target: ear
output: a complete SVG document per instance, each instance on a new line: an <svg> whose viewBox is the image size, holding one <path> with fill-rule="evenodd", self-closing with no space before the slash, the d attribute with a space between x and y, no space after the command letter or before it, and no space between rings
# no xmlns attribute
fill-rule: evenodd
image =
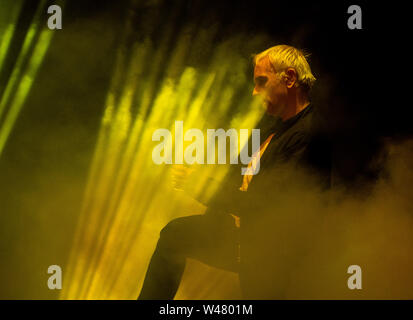
<svg viewBox="0 0 413 320"><path fill-rule="evenodd" d="M285 70L285 81L287 88L292 88L297 82L297 74L295 70L296 69L291 68L287 68L287 70Z"/></svg>

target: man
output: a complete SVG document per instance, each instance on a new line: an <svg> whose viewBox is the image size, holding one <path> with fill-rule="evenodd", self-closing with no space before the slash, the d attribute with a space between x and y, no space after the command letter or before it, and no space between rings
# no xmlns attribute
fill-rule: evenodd
<svg viewBox="0 0 413 320"><path fill-rule="evenodd" d="M260 172L256 175L239 175L239 169L233 170L213 199L206 204L208 208L205 214L180 218L171 221L162 231L154 254L150 263L139 299L172 299L177 291L184 269L186 257L193 258L213 266L240 273L241 285L246 298L279 298L283 296L283 289L286 284L281 282L264 288L266 282L271 274L272 263L266 263L271 251L263 247L262 241L272 246L271 237L262 238L258 235L271 235L271 224L266 224L267 220L259 217L274 215L272 211L275 207L276 190L285 182L281 181L279 171L273 173L272 169L281 169L286 162L294 168L304 168L305 172L317 173L317 182L325 187L329 184L329 157L320 155L320 151L327 151L317 137L314 125L313 109L310 105L309 92L315 80L304 54L296 48L285 45L277 45L255 56L254 61L254 95L260 96L272 121L266 132L259 151L260 159ZM265 270L264 277L257 281L256 272L257 264Z"/></svg>

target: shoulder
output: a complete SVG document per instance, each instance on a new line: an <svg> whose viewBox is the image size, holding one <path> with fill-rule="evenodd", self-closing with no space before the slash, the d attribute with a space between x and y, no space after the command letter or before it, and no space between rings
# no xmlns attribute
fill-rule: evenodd
<svg viewBox="0 0 413 320"><path fill-rule="evenodd" d="M303 111L304 114L300 117L297 120L290 128L286 130L282 137L280 137L280 147L279 151L286 154L286 156L291 156L305 148L313 141L317 134L316 121L315 112L313 107Z"/></svg>
<svg viewBox="0 0 413 320"><path fill-rule="evenodd" d="M330 145L328 137L321 128L319 115L317 110L312 106L296 120L294 124L287 129L279 138L275 140L269 155L270 161L288 161L301 160L304 162L313 162L318 158L329 158L330 149Z"/></svg>

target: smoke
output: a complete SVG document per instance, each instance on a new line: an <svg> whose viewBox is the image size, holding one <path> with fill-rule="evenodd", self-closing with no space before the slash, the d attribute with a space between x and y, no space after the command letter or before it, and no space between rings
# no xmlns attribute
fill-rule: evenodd
<svg viewBox="0 0 413 320"><path fill-rule="evenodd" d="M351 193L337 185L326 191L318 189L311 174L300 172L288 165L277 168L270 176L279 176L278 181L272 181L272 188L261 191L264 195L270 193L273 200L269 202L267 197L255 200L262 203L260 210L252 213L253 217L242 220L242 226L247 228L249 243L244 244L241 250L245 259L243 272L241 276L241 286L245 289L243 298L282 299L411 299L413 282L411 271L413 267L412 251L413 247L413 220L411 199L412 193L410 186L413 176L411 161L413 154L413 140L398 142L388 140L382 151L385 161L380 177L372 185L368 194L354 195L358 186L356 181ZM238 297L237 277L230 273L214 272L191 262L187 269L177 298L229 298ZM192 283L199 283L200 274L212 280L219 275L226 285L225 289L216 286L212 293L204 288L202 296L196 294ZM350 265L360 265L362 288L350 290L347 283L352 273L347 272ZM204 286L210 287L205 281Z"/></svg>
<svg viewBox="0 0 413 320"><path fill-rule="evenodd" d="M286 298L375 299L411 299L413 280L411 273L413 260L411 254L413 247L413 222L412 207L410 203L411 193L409 185L412 180L412 169L411 165L413 140L400 143L387 142L384 150L387 155L387 163L369 196L356 198L334 190L330 194L322 195L327 204L323 206L321 224L316 227L318 231L308 254L304 256L297 267L291 270L290 282L286 294ZM362 270L362 290L349 290L347 286L347 268L351 265L359 265ZM305 229L315 227L310 223ZM314 215L319 214L313 211Z"/></svg>

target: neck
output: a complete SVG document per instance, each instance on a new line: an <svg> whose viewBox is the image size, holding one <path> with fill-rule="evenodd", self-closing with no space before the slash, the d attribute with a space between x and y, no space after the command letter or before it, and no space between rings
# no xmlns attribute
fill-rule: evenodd
<svg viewBox="0 0 413 320"><path fill-rule="evenodd" d="M307 107L310 103L309 98L305 95L301 95L297 92L293 95L287 96L286 107L281 115L281 118L284 122L293 117L299 113Z"/></svg>

